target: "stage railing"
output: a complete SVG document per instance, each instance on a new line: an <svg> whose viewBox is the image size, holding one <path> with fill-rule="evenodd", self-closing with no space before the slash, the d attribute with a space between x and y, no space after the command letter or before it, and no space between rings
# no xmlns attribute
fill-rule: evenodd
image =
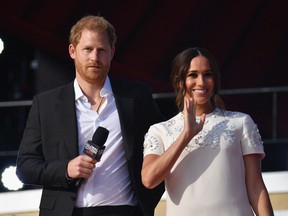
<svg viewBox="0 0 288 216"><path fill-rule="evenodd" d="M264 142L271 143L288 143L288 137L284 138L281 138L281 139L277 137L277 120L278 112L277 114L278 100L278 94L281 93L288 93L288 86L283 86L285 87L271 87L257 88L235 89L230 89L222 90L220 91L220 95L226 96L233 95L256 94L272 94L272 106L271 115L272 133L272 137L268 139L267 138L263 140ZM23 101L12 101L0 102L0 109L4 107L16 107L31 106L32 104L32 100L25 100ZM152 95L156 100L163 99L171 98L171 99L175 98L175 93L156 93ZM0 157L3 156L17 155L17 150L13 151L0 151Z"/></svg>

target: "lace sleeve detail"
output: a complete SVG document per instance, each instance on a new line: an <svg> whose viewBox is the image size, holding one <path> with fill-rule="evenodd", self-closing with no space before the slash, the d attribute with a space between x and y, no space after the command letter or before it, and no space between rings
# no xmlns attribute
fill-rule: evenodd
<svg viewBox="0 0 288 216"><path fill-rule="evenodd" d="M254 154L252 153L259 154L263 154L264 157L264 148L262 139L259 131L257 126L249 115L248 114L245 118L243 125L242 147L243 151L243 155L250 154Z"/></svg>
<svg viewBox="0 0 288 216"><path fill-rule="evenodd" d="M149 130L147 134L145 135L144 144L144 156L148 154L155 154L160 155L164 152L163 147L163 142L161 138L161 134L157 128L152 126Z"/></svg>

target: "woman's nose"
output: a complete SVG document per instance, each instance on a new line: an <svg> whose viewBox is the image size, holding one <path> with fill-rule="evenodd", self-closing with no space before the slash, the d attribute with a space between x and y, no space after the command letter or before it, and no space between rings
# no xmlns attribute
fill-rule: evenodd
<svg viewBox="0 0 288 216"><path fill-rule="evenodd" d="M205 81L203 76L199 75L201 76L198 76L197 81L198 86L199 85L203 85Z"/></svg>

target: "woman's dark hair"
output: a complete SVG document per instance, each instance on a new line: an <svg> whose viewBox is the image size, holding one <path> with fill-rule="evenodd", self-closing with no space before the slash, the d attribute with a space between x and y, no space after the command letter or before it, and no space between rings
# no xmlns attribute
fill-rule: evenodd
<svg viewBox="0 0 288 216"><path fill-rule="evenodd" d="M220 87L220 71L217 62L212 54L207 50L203 48L195 47L186 49L177 55L174 59L172 65L172 71L171 78L173 87L176 93L176 104L179 111L183 111L183 102L186 91L185 83L188 71L190 67L191 60L196 57L201 55L207 58L213 73L214 83L215 83L214 88L214 93L212 97L210 102L214 107L218 107L224 110L225 106L224 103L218 94Z"/></svg>

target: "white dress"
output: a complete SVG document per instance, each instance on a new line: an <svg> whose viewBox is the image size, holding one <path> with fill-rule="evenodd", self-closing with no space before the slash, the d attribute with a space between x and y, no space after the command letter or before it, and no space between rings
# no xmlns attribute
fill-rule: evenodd
<svg viewBox="0 0 288 216"><path fill-rule="evenodd" d="M251 209L248 199L245 182L245 172L243 156L249 154L260 154L264 157L263 143L257 127L249 115L242 113L223 110L216 108L213 113L206 115L205 123L201 132L193 138L183 151L165 180L167 196L166 205L166 216L209 216L213 215L220 216L253 216L253 212ZM155 154L160 155L173 144L183 130L184 120L182 113L180 113L167 121L152 125L145 137L144 146L144 156L148 154Z"/></svg>

